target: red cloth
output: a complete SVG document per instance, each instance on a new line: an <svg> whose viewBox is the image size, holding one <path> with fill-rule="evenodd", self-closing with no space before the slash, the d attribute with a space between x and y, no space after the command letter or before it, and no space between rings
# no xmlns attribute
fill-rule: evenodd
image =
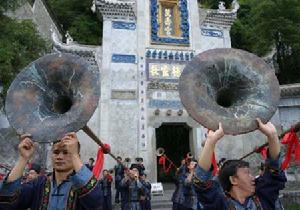
<svg viewBox="0 0 300 210"><path fill-rule="evenodd" d="M256 150L256 152L261 154L263 160L266 160L267 156L267 148L264 146L260 147L259 146Z"/></svg>
<svg viewBox="0 0 300 210"><path fill-rule="evenodd" d="M107 177L108 181L111 182L113 181L113 177L112 176L108 174Z"/></svg>
<svg viewBox="0 0 300 210"><path fill-rule="evenodd" d="M216 160L215 153L213 153L211 163L212 161L213 169L213 175L214 177L217 173L218 169L217 161Z"/></svg>
<svg viewBox="0 0 300 210"><path fill-rule="evenodd" d="M168 167L166 165L166 160L167 160L165 156L163 154L159 159L159 165L162 165L163 169L163 170L166 175L169 174L170 171L173 165L170 161L170 163Z"/></svg>
<svg viewBox="0 0 300 210"><path fill-rule="evenodd" d="M103 149L102 147L104 154L108 154L109 153L111 149L109 144L104 144Z"/></svg>
<svg viewBox="0 0 300 210"><path fill-rule="evenodd" d="M292 155L294 155L294 157L296 164L300 164L300 146L299 139L293 128L292 127L291 131L285 134L281 142L283 144L287 144L288 148L286 153L284 161L282 162L281 169L284 170L287 168L292 158Z"/></svg>
<svg viewBox="0 0 300 210"><path fill-rule="evenodd" d="M108 148L110 151L110 146L108 144L104 144L104 148L100 147L99 148L97 153L97 157L96 162L93 168L93 171L92 171L95 177L97 177L99 179L103 166L104 162L104 153L108 151Z"/></svg>
<svg viewBox="0 0 300 210"><path fill-rule="evenodd" d="M268 159L267 158L267 148L265 147L263 147L260 152L261 155L264 160Z"/></svg>
<svg viewBox="0 0 300 210"><path fill-rule="evenodd" d="M166 159L164 156L161 156L159 159L159 165L165 165Z"/></svg>

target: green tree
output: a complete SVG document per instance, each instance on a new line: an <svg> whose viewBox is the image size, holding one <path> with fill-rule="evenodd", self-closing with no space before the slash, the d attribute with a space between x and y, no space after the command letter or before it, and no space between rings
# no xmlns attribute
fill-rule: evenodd
<svg viewBox="0 0 300 210"><path fill-rule="evenodd" d="M262 1L258 0L244 0L240 2L240 9L238 13L238 19L233 26L231 31L232 45L233 47L247 50L260 56L264 56L274 48L276 52L276 59L279 66L279 71L278 78L281 84L289 83L300 82L300 63L299 59L300 53L300 1L296 0L266 0Z"/></svg>
<svg viewBox="0 0 300 210"><path fill-rule="evenodd" d="M2 18L4 12L8 10L13 10L22 4L23 0L3 0L1 1L0 2L0 18Z"/></svg>
<svg viewBox="0 0 300 210"><path fill-rule="evenodd" d="M60 23L65 31L69 31L70 34L74 39L76 41L83 44L88 44L97 45L101 44L102 38L102 22L97 17L90 9L92 5L93 0L84 0L86 1L78 0L48 0L47 2Z"/></svg>
<svg viewBox="0 0 300 210"><path fill-rule="evenodd" d="M213 9L218 9L219 2L222 1L225 3L225 7L228 8L230 8L232 1L233 0L198 0L198 4L199 2L203 7Z"/></svg>
<svg viewBox="0 0 300 210"><path fill-rule="evenodd" d="M3 86L3 90L0 94L0 108L2 102L3 104L6 94L7 90L12 81L19 72L23 68L31 62L50 50L50 45L45 42L39 35L34 24L29 20L19 21L8 17L2 14L8 7L1 2L0 7L0 29L1 27L0 36L0 82ZM14 8L18 5L16 4L10 5L9 9Z"/></svg>

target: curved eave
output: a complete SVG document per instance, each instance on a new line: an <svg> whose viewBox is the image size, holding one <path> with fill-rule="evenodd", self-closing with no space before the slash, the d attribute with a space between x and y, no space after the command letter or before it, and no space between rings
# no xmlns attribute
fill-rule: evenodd
<svg viewBox="0 0 300 210"><path fill-rule="evenodd" d="M281 85L280 88L281 92L281 96L282 98L293 97L300 97L300 83L293 83L295 84Z"/></svg>
<svg viewBox="0 0 300 210"><path fill-rule="evenodd" d="M217 27L230 28L237 18L237 11L235 10L224 10L224 11L208 9L203 9L199 8L199 13L205 13L205 17L203 20L199 20L201 21L200 25L207 26Z"/></svg>
<svg viewBox="0 0 300 210"><path fill-rule="evenodd" d="M101 50L101 46L86 45L76 44L77 43L68 44L62 43L55 32L52 32L52 40L54 48L56 51L66 53L70 53L78 55L82 57L86 58L91 65L97 66L97 61L98 59L98 63L100 58L97 59L96 56L96 51L98 56L99 56L99 50Z"/></svg>
<svg viewBox="0 0 300 210"><path fill-rule="evenodd" d="M127 18L136 18L136 8L135 10L136 5L135 1L129 1L111 0L96 0L96 7L99 12L102 16L112 18L122 18L120 17Z"/></svg>

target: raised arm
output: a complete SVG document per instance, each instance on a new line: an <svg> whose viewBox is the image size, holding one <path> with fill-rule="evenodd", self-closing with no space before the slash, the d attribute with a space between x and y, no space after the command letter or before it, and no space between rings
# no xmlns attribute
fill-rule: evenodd
<svg viewBox="0 0 300 210"><path fill-rule="evenodd" d="M270 157L274 160L278 158L280 151L280 144L275 126L270 122L263 124L261 120L258 117L257 121L259 126L259 130L266 136L269 144L269 153Z"/></svg>
<svg viewBox="0 0 300 210"><path fill-rule="evenodd" d="M66 148L69 153L71 154L72 158L73 166L75 171L77 172L82 168L83 164L81 158L80 160L78 141L79 143L79 141L75 132L72 132L67 134L62 138L61 142L62 146Z"/></svg>
<svg viewBox="0 0 300 210"><path fill-rule="evenodd" d="M19 153L19 158L15 165L11 171L7 179L7 183L12 182L22 177L24 169L25 169L26 165L32 156L35 150L35 146L31 138L31 135L29 134L25 134L20 137L20 139L21 141L18 147Z"/></svg>
<svg viewBox="0 0 300 210"><path fill-rule="evenodd" d="M211 131L211 129L208 133L203 150L201 152L198 163L200 167L206 171L209 171L210 168L212 163L211 160L215 147L216 143L224 136L224 132L221 123L219 123L219 128L215 131Z"/></svg>
<svg viewBox="0 0 300 210"><path fill-rule="evenodd" d="M269 156L266 161L266 165L264 174L257 179L256 180L256 193L260 198L261 201L263 201L263 209L275 209L275 202L278 198L280 190L284 189L287 180L284 171L280 170L280 163L279 158L280 148L280 144L275 126L270 122L263 124L260 119L257 119L259 127L259 129L263 134L267 136L268 141L269 145Z"/></svg>
<svg viewBox="0 0 300 210"><path fill-rule="evenodd" d="M27 183L22 185L20 177L21 178L26 165L32 156L34 152L35 148L33 141L31 139L31 135L27 134L22 135L20 139L21 141L18 147L19 153L19 158L15 165L8 176L5 180L0 182L0 209L14 210L15 209L28 209L30 206L34 196L34 189L37 183L37 178L35 181Z"/></svg>

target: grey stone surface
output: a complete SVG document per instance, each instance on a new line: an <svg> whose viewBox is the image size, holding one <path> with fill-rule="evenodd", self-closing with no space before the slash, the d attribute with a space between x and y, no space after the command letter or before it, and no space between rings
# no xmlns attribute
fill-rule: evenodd
<svg viewBox="0 0 300 210"><path fill-rule="evenodd" d="M39 32L44 38L48 40L52 40L51 37L52 33L51 30L54 30L58 35L61 40L61 36L56 26L45 6L42 0L35 0L34 4L32 8L33 14L33 20L36 24L38 28Z"/></svg>
<svg viewBox="0 0 300 210"><path fill-rule="evenodd" d="M33 17L33 11L31 5L27 2L29 1L25 1L21 2L23 3L21 7L18 8L14 11L9 11L5 13L7 15L13 18L21 20L32 19Z"/></svg>

